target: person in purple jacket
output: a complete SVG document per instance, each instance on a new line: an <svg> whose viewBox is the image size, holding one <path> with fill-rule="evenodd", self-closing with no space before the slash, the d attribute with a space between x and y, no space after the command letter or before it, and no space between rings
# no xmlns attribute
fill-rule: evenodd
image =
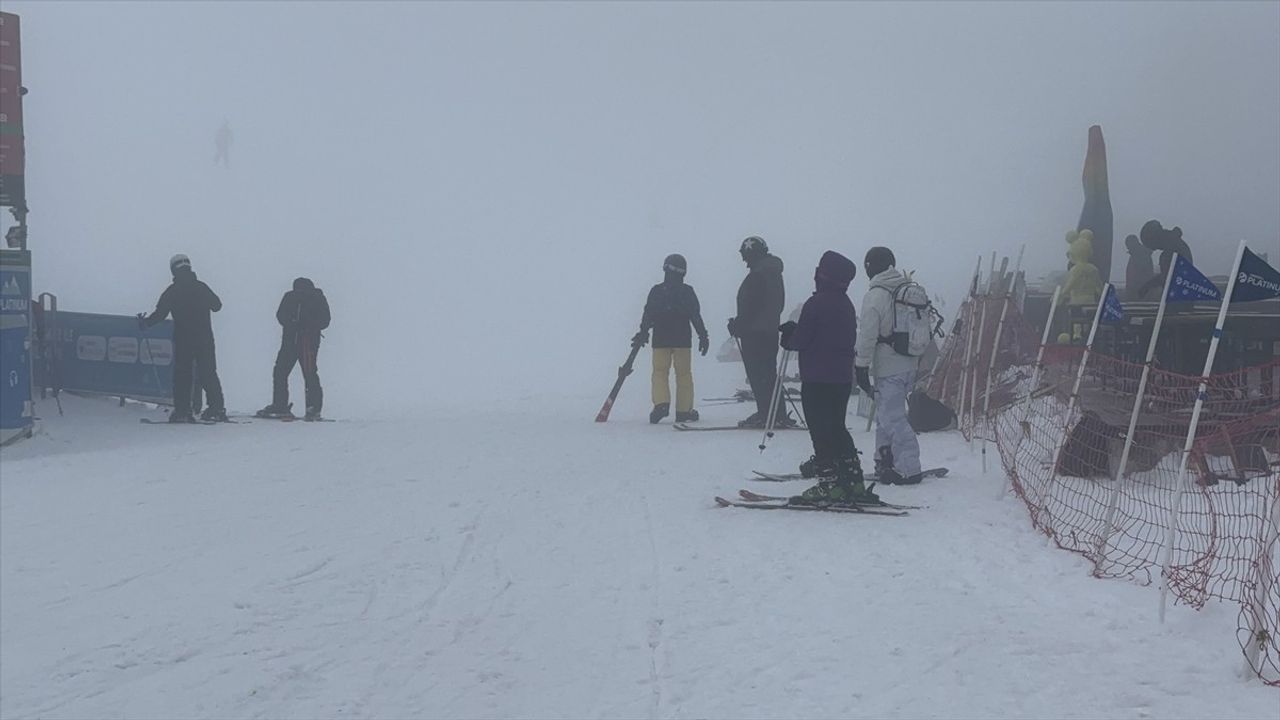
<svg viewBox="0 0 1280 720"><path fill-rule="evenodd" d="M856 264L836 251L826 251L815 270L815 291L805 303L798 322L788 322L780 326L782 348L799 353L802 403L813 445L813 456L799 467L803 477L818 477L818 483L790 501L797 504L823 505L879 502L879 498L865 486L857 450L846 426L846 415L854 378L855 343L857 330L856 311L846 292L857 271Z"/></svg>

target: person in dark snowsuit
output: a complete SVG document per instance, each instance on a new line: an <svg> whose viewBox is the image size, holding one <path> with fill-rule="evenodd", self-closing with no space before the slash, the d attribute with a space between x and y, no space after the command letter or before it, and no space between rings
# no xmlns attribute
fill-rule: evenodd
<svg viewBox="0 0 1280 720"><path fill-rule="evenodd" d="M216 351L211 322L211 313L219 311L222 306L221 300L208 286L197 278L186 255L180 254L171 257L170 264L173 281L162 294L154 311L150 315L138 314L139 323L142 328L153 326L172 314L174 321L174 361L173 394L174 408L169 422L191 422L195 419L191 411L193 376L198 370L200 384L206 393L208 405L200 417L205 420L227 421L223 392L216 370Z"/></svg>
<svg viewBox="0 0 1280 720"><path fill-rule="evenodd" d="M693 422L699 419L697 411L693 409L694 395L692 371L692 335L690 327L698 333L698 351L705 357L709 347L709 337L700 312L700 304L694 289L683 281L688 268L685 258L677 253L666 257L663 265L664 281L651 287L644 309L639 331L632 341L644 345L648 340L652 328L652 395L653 409L650 414L650 422L656 424L669 414L671 398L668 377L673 364L676 372L676 422Z"/></svg>
<svg viewBox="0 0 1280 720"><path fill-rule="evenodd" d="M1160 271L1158 275L1153 275L1141 288L1139 297L1146 297L1149 292L1162 286L1172 264L1174 254L1179 255L1189 262L1193 260L1189 245L1183 240L1181 228L1164 229L1158 220L1149 220L1140 230L1141 243L1152 251L1161 251L1159 262Z"/></svg>
<svg viewBox="0 0 1280 720"><path fill-rule="evenodd" d="M300 365L305 383L305 420L320 419L323 402L323 392L319 378L317 361L322 332L331 323L331 312L326 298L308 277L294 279L292 289L284 294L275 315L282 328L281 344L273 370L273 402L257 413L262 417L292 417L288 381L294 365Z"/></svg>
<svg viewBox="0 0 1280 720"><path fill-rule="evenodd" d="M777 377L776 367L779 344L778 329L785 303L785 293L782 261L770 253L767 245L763 239L753 236L742 241L739 252L749 271L740 286L737 296L737 315L728 321L728 333L739 340L745 370L757 407L756 412L739 423L740 427L764 427L770 410L770 402ZM780 397L775 422L778 427L794 426L795 422L786 412L784 398Z"/></svg>
<svg viewBox="0 0 1280 720"><path fill-rule="evenodd" d="M865 486L857 450L846 426L847 409L853 385L857 324L856 311L846 291L857 273L856 264L836 251L826 251L815 270L815 291L804 305L798 322L790 321L780 327L782 348L799 352L802 403L813 446L813 456L799 467L803 477L819 478L819 483L791 501L797 503L877 502L878 498Z"/></svg>

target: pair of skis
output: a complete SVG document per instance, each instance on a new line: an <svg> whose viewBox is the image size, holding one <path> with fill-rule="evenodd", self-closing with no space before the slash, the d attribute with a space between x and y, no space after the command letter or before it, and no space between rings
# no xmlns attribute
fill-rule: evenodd
<svg viewBox="0 0 1280 720"><path fill-rule="evenodd" d="M705 432L738 430L753 431L759 432L764 429L761 427L740 427L736 425L720 426L697 426L684 423L675 423L672 427L679 431ZM794 426L774 427L774 431L791 430L796 430L807 431L807 427L799 425Z"/></svg>
<svg viewBox="0 0 1280 720"><path fill-rule="evenodd" d="M757 471L753 471L754 477L749 479L760 481L779 482L786 482L807 479L798 473L786 473L782 474L768 473ZM922 471L923 478L938 478L945 477L948 473L950 469L943 467L929 469ZM868 475L864 479L869 482L879 480L875 475Z"/></svg>
<svg viewBox="0 0 1280 720"><path fill-rule="evenodd" d="M167 420L157 420L149 418L139 418L140 423L151 425L208 425L231 424L248 424L248 422L229 419L221 421L213 421L198 419L198 418L185 422L171 422Z"/></svg>
<svg viewBox="0 0 1280 720"><path fill-rule="evenodd" d="M898 517L909 515L909 510L920 509L923 506L900 505L883 502L871 503L811 505L807 504L794 504L789 497L762 495L746 490L739 490L741 500L736 501L717 496L713 499L718 506L768 510L793 510L819 512L830 512Z"/></svg>

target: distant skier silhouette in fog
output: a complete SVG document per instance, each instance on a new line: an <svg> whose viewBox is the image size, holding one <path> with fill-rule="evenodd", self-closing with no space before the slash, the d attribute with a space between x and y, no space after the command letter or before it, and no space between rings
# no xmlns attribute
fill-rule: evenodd
<svg viewBox="0 0 1280 720"><path fill-rule="evenodd" d="M215 164L221 164L225 167L229 167L230 161L230 152L233 141L233 135L228 121L225 119L223 123L216 133L215 138L215 144L216 148L214 160Z"/></svg>

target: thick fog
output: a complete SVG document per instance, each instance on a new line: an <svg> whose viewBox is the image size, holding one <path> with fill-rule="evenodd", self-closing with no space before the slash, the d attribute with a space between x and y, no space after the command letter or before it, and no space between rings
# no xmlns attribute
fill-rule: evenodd
<svg viewBox="0 0 1280 720"><path fill-rule="evenodd" d="M744 268L736 252L742 237L760 234L786 263L789 307L805 299L818 255L830 247L858 260L871 245L884 245L954 312L979 253L1015 254L1024 242L1032 277L1065 266L1063 232L1074 228L1082 205L1081 175L1089 125L1103 126L1117 230L1113 274L1124 275L1123 237L1152 217L1182 227L1205 272L1224 273L1239 238L1276 255L1280 242L1280 3L969 4L615 3L28 3L4 3L22 17L28 186L36 290L57 293L63 309L130 314L150 309L169 279L168 257L182 251L226 303L214 323L229 406L252 409L270 400L270 367L280 335L273 310L294 277L307 275L326 291L334 312L319 361L333 415L506 397L581 394L588 420L606 391L666 253L684 253L717 348ZM235 135L228 168L214 163L215 134L225 120ZM850 291L859 300L867 284L860 276Z"/></svg>

